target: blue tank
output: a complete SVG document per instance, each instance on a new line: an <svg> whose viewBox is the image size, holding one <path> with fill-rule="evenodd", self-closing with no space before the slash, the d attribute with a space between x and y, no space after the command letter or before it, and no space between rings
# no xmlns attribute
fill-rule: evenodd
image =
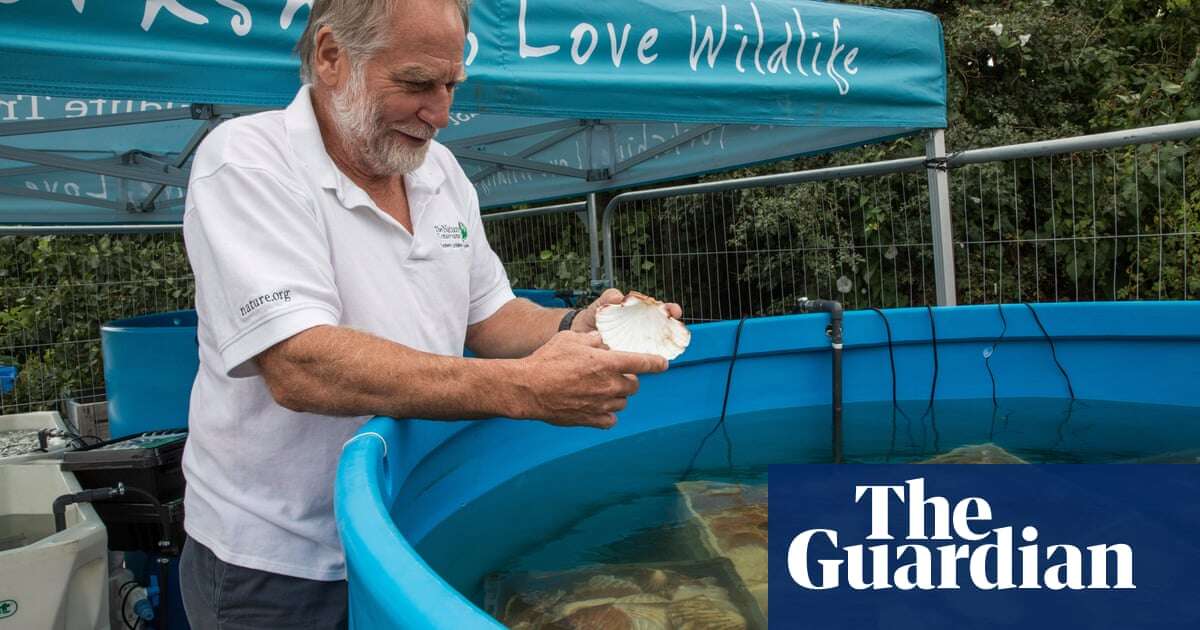
<svg viewBox="0 0 1200 630"><path fill-rule="evenodd" d="M417 549L427 550L441 527L506 484L519 484L530 471L588 451L614 453L599 447L622 439L643 456L668 458L691 446L655 442L656 431L720 416L738 321L691 325L692 344L666 373L642 377L641 388L610 431L564 429L527 421L440 422L375 418L344 446L335 488L335 510L348 565L352 627L361 628L497 628L501 626L452 586L450 575L436 573ZM1078 399L1200 408L1195 386L1200 380L1200 302L1125 303L1037 304L1035 309L1045 334L1026 305L933 308L939 361L936 394L938 401L989 399L996 381L1009 399L1069 400L1062 364ZM729 416L830 404L830 343L825 333L828 316L812 314L746 320L730 385ZM492 569L501 559L496 548L535 544L571 525L569 512L581 502L578 482L568 476L546 493L554 498L534 506L518 504L477 526L473 537L456 536L444 558ZM844 400L848 404L892 401L892 377L884 319L872 311L853 311L845 315ZM895 359L897 400L920 401L929 398L933 357L930 312L921 308L887 310ZM796 417L785 431L829 436L828 420ZM622 469L620 458L600 462L610 470ZM1003 330L1003 348L986 361Z"/></svg>
<svg viewBox="0 0 1200 630"><path fill-rule="evenodd" d="M108 322L100 328L110 432L113 438L154 430L186 427L191 388L198 370L197 315L193 309L147 315Z"/></svg>

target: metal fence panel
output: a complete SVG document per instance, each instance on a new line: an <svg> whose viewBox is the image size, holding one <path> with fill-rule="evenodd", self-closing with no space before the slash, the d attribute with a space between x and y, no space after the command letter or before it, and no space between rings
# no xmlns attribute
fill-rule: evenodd
<svg viewBox="0 0 1200 630"><path fill-rule="evenodd" d="M952 196L960 303L1192 299L1200 285L1194 269L1197 261L1194 240L1200 227L1200 171L1195 151L1200 142L1193 140L1138 145L1098 151L1079 152L967 166L954 171Z"/></svg>
<svg viewBox="0 0 1200 630"><path fill-rule="evenodd" d="M483 216L489 244L503 263L513 288L546 288L567 291L587 292L591 279L590 239L586 219L586 203L577 203L529 210L488 214Z"/></svg>
<svg viewBox="0 0 1200 630"><path fill-rule="evenodd" d="M935 301L927 189L924 173L907 173L683 195L618 203L611 211L614 243L612 260L616 287L648 293L680 304L691 322L790 313L798 297L830 297L843 301L850 308L911 306Z"/></svg>
<svg viewBox="0 0 1200 630"><path fill-rule="evenodd" d="M0 414L59 408L62 399L104 390L98 329L103 322L139 314L189 308L194 300L194 282L179 232L152 234L120 235L12 235L0 236L0 365L17 366L18 373L12 390L0 392Z"/></svg>

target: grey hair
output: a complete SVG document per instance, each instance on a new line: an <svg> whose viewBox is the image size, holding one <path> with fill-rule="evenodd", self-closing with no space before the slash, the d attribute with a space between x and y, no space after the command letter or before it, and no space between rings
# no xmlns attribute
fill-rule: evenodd
<svg viewBox="0 0 1200 630"><path fill-rule="evenodd" d="M393 7L406 0L315 0L311 7L307 25L296 44L294 51L300 59L300 78L305 83L313 82L312 67L316 35L322 26L329 26L333 32L338 44L349 52L355 65L368 59L384 47L385 31ZM464 31L469 30L469 15L471 0L445 0L456 3L464 26Z"/></svg>

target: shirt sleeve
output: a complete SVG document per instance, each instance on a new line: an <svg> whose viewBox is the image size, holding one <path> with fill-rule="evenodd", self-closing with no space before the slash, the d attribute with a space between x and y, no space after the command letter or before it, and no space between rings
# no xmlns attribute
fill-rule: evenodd
<svg viewBox="0 0 1200 630"><path fill-rule="evenodd" d="M257 364L252 359L268 348L313 326L339 323L341 309L323 226L317 219L312 202L304 194L264 169L225 164L210 174L190 182L184 222L185 242L195 278L197 310L215 341L225 373L235 378L258 374Z"/></svg>
<svg viewBox="0 0 1200 630"><path fill-rule="evenodd" d="M468 325L473 325L490 317L505 304L515 298L506 272L499 258L491 248L486 236L479 210L477 195L472 185L468 187L470 198L470 208L472 249L470 293L470 304L468 318Z"/></svg>

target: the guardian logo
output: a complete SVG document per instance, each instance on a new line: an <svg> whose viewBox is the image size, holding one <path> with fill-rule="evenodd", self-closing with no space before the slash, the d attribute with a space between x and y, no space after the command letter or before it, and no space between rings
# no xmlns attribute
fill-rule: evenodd
<svg viewBox="0 0 1200 630"><path fill-rule="evenodd" d="M909 479L902 485L855 485L854 502L870 506L870 541L888 541L877 544L839 546L839 531L831 529L809 529L795 536L788 545L787 564L791 579L803 589L820 590L837 589L844 583L854 590L937 590L962 588L960 579L966 586L984 590L1025 589L1073 590L1096 589L1136 589L1133 579L1133 548L1127 544L1091 544L1084 550L1069 544L1037 545L1039 532L1032 524L1019 527L1022 544L1015 540L1014 526L991 527L992 509L982 497L968 497L952 505L947 498L938 496L925 497L925 479ZM895 500L907 510L907 528L898 545L889 516L890 501ZM932 533L926 520L932 512ZM1110 559L1116 566L1110 573ZM819 568L809 566L814 559Z"/></svg>

